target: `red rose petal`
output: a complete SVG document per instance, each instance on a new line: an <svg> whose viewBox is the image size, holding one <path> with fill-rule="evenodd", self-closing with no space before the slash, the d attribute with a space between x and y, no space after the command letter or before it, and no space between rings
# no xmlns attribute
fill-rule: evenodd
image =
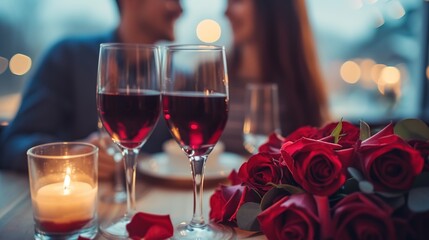
<svg viewBox="0 0 429 240"><path fill-rule="evenodd" d="M173 228L170 217L169 215L158 215L140 212L135 214L132 219L130 223L125 226L131 239L136 239L155 240L165 239L173 236Z"/></svg>
<svg viewBox="0 0 429 240"><path fill-rule="evenodd" d="M86 237L80 236L79 236L77 240L89 240L91 239Z"/></svg>

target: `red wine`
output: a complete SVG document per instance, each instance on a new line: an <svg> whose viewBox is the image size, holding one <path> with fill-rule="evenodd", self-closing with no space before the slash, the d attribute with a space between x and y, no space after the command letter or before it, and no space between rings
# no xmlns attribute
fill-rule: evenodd
<svg viewBox="0 0 429 240"><path fill-rule="evenodd" d="M64 233L76 231L83 228L86 225L92 220L90 219L87 220L75 221L64 223L58 223L50 221L38 221L39 229L44 232L59 233Z"/></svg>
<svg viewBox="0 0 429 240"><path fill-rule="evenodd" d="M162 94L163 114L169 128L174 138L178 141L188 154L192 152L196 155L208 154L217 142L221 135L226 124L228 116L228 102L225 94L215 94L205 95L202 93L185 92L181 93L173 92L175 93Z"/></svg>
<svg viewBox="0 0 429 240"><path fill-rule="evenodd" d="M107 132L118 142L124 147L129 148L133 148L141 146L146 140L152 131L160 115L160 93L155 91L147 91L142 94L132 93L119 93L115 94L101 93L98 98L98 104L100 117Z"/></svg>

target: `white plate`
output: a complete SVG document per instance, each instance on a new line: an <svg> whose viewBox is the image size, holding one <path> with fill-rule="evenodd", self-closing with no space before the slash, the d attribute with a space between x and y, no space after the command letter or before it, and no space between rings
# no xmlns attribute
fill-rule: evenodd
<svg viewBox="0 0 429 240"><path fill-rule="evenodd" d="M176 159L178 160L169 159L168 155L164 153L157 153L139 160L137 168L140 173L153 177L171 180L183 180L187 181L192 179L189 162L185 160ZM227 178L233 169L237 171L245 160L242 156L232 153L224 152L217 157L217 161L209 158L206 164L205 173L205 179L209 181L212 180Z"/></svg>

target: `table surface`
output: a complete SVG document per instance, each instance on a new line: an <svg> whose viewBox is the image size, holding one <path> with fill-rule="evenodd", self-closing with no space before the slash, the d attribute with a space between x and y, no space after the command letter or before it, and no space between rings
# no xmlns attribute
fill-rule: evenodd
<svg viewBox="0 0 429 240"><path fill-rule="evenodd" d="M31 201L29 186L28 176L24 174L19 174L0 170L0 239L7 239L11 240L18 239L33 239L34 230ZM175 183L163 182L156 179L150 179L146 177L139 176L136 182L136 203L138 211L156 214L169 214L174 226L185 220L190 220L192 215L192 207L193 199L191 187L186 183L179 184ZM101 200L101 196L107 194L111 194L113 190L112 185L109 181L99 181L99 186L98 217L100 222L122 215L126 208L126 204L119 204L109 203ZM209 210L209 199L217 183L215 182L210 182L204 193L204 212L207 220ZM251 239L253 240L266 239L264 236L236 229L237 239ZM105 239L99 232L96 239Z"/></svg>

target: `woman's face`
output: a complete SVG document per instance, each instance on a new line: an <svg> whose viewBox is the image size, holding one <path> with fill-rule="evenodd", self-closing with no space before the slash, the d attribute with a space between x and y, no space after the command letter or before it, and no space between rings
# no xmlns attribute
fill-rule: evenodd
<svg viewBox="0 0 429 240"><path fill-rule="evenodd" d="M244 44L251 41L254 35L254 4L253 0L228 0L227 8L225 14L228 18L230 22L231 27L232 27L234 43L237 44Z"/></svg>

